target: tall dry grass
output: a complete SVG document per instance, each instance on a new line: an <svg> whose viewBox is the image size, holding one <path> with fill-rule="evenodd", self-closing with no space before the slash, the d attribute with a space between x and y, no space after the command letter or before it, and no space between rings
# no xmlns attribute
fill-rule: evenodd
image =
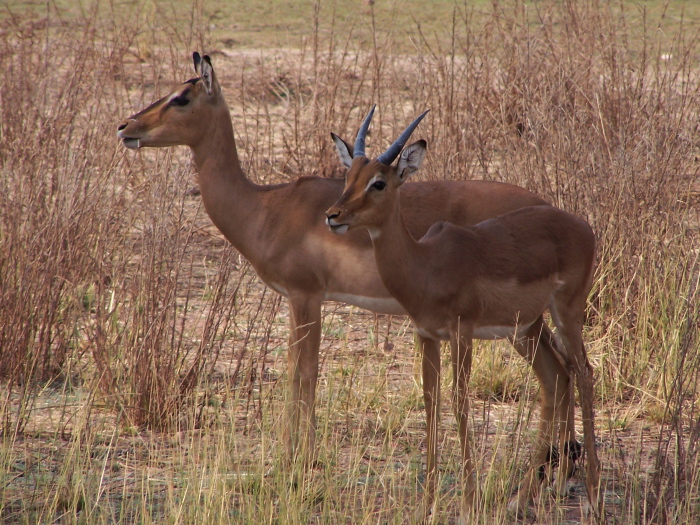
<svg viewBox="0 0 700 525"><path fill-rule="evenodd" d="M2 321L0 375L7 379L2 411L5 432L22 431L37 388L49 384L81 385L87 378L99 385L106 404L113 406L136 427L170 428L185 398L192 395L203 372L210 369L234 316L237 285L228 281L235 264L229 255L216 270L210 269L195 226L197 211L186 214L190 199L181 188L190 175L189 166L170 156L151 165L126 157L114 137L114 124L130 104L130 82L159 85L161 71L136 70L126 61L133 39L123 39L125 27L114 29L114 39L105 39L94 17L81 23L52 26L46 21L7 21L3 45L2 158ZM190 313L194 291L197 297L211 298L196 316ZM197 322L197 335L185 329ZM19 410L9 407L19 401Z"/></svg>
<svg viewBox="0 0 700 525"><path fill-rule="evenodd" d="M421 473L422 400L416 382L409 326L403 320L376 318L358 310L328 306L324 322L319 440L325 468L292 492L284 470L269 470L279 458L278 435L283 420L285 308L211 226L193 192L190 161L186 150L125 152L114 136L118 122L192 75L189 57L193 48L210 52L232 110L243 167L260 184L287 181L302 175L341 176L329 130L350 138L369 105L379 104L368 151L380 151L419 111L432 108L418 133L430 142L423 178L485 178L520 184L590 221L599 238L599 264L584 337L596 371L598 422L607 507L618 523L693 523L700 514L698 380L700 244L697 124L699 98L697 33L681 19L665 33L639 8L611 2L582 2L496 3L483 12L458 4L440 34L420 33L407 45L402 32L367 8L352 25L324 25L320 3L310 13L311 29L298 48L264 52L242 51L212 41L200 6L194 5L192 22L134 11L108 19L95 9L80 19L5 19L0 30L0 372L2 443L0 450L0 516L6 522L131 522L135 521L216 522L404 521L396 506L418 504ZM481 399L473 424L487 522L503 519L504 503L525 466L537 386L522 363L502 344L481 344L473 376L474 395ZM455 513L456 439L447 415L441 511ZM538 508L548 522L563 523L579 515L576 505L551 506L544 497Z"/></svg>

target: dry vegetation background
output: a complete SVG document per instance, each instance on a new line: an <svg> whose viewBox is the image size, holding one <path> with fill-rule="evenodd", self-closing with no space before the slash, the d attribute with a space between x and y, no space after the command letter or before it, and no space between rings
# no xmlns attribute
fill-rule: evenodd
<svg viewBox="0 0 700 525"><path fill-rule="evenodd" d="M597 422L607 512L614 523L697 523L700 517L699 299L700 258L699 29L682 15L622 2L503 2L450 5L447 17L419 26L420 10L396 23L400 3L385 12L358 1L356 6L314 3L306 12L307 30L287 47L239 47L197 2L180 13L155 4L103 4L68 14L51 2L38 13L4 11L0 23L0 523L403 523L419 502L424 429L421 392L411 329L406 319L379 317L339 304L325 307L318 413L322 468L293 491L287 474L279 468L285 377L286 304L259 283L251 269L211 225L193 188L196 183L186 148L127 152L115 138L117 123L192 75L191 51L210 53L233 115L239 149L247 174L258 183L288 182L302 175L341 176L329 131L351 138L371 102L379 106L368 148L376 153L423 108L433 110L415 134L430 143L423 179L483 178L516 183L589 220L599 239L599 263L584 336L596 374ZM537 382L507 345L484 342L477 349L472 385L474 445L483 492L483 523L503 523L505 502L522 475L537 418ZM456 433L448 402L443 405L441 524L455 517ZM559 506L545 493L538 503L537 523L575 523L581 520L581 488Z"/></svg>

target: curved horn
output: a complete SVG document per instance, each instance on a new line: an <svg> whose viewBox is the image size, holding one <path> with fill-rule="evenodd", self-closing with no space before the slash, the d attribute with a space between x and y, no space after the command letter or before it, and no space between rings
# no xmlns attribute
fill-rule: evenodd
<svg viewBox="0 0 700 525"><path fill-rule="evenodd" d="M368 114L364 120L358 132L355 143L353 151L353 158L355 157L362 156L366 157L365 150L365 140L372 117L377 104L373 105Z"/></svg>
<svg viewBox="0 0 700 525"><path fill-rule="evenodd" d="M407 141L410 137L416 127L430 110L426 110L410 124L389 148L377 158L377 161L387 166L392 164L392 163L398 156Z"/></svg>

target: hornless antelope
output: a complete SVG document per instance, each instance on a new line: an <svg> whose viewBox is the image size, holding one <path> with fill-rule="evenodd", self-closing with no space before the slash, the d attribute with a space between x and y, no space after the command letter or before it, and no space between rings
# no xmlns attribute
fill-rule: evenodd
<svg viewBox="0 0 700 525"><path fill-rule="evenodd" d="M364 137L372 115L371 110L361 129L352 155L341 141L335 140L339 153L349 167L344 192L337 202L327 210L327 223L332 231L342 234L367 228L372 240L377 267L387 289L407 311L420 335L434 344L424 344L423 372L428 424L428 463L425 516L433 504L436 479L437 400L439 396L439 341L451 341L454 382L453 398L461 445L463 486L461 521L465 522L474 506L476 489L467 429L469 404L467 393L472 357L472 338L506 338L527 348L525 355L536 366L558 370L561 365L555 356L536 347L539 339L531 337L532 326L540 327L543 312L549 308L567 362L576 374L582 411L587 468L586 485L591 506L598 516L599 465L595 446L592 372L582 340L582 327L587 296L591 288L595 259L595 237L589 225L583 220L551 206L534 206L513 211L470 227L462 227L446 222L436 222L418 242L401 215L409 216L416 202L402 202L412 185L401 186L409 176L420 168L426 151L426 142L421 140L402 148L425 113L415 120L388 150L375 160L369 160L364 153ZM545 392L569 387L565 384L547 384L547 381L562 381L561 374L538 374ZM526 502L528 490L521 490L520 497L511 502L511 511ZM560 442L562 450L578 453L577 442ZM530 490L538 484L531 478L526 484ZM569 409L573 411L573 394L569 392ZM564 454L563 461L570 462L569 454ZM573 428L573 412L568 423Z"/></svg>
<svg viewBox="0 0 700 525"><path fill-rule="evenodd" d="M260 277L267 285L288 298L290 311L288 370L290 390L285 440L289 456L311 465L315 451L315 393L318 373L322 302L330 300L348 303L379 313L405 315L405 310L387 291L376 268L371 240L361 228L342 236L331 234L324 222L324 211L338 199L343 191L343 180L312 177L303 177L293 182L271 186L258 186L247 178L239 163L231 117L209 57L193 53L197 76L183 83L173 92L125 120L118 128L118 136L127 148L189 146L192 150L204 206L214 224L242 255L248 259ZM412 236L421 237L434 222L442 220L465 226L526 206L546 205L545 201L523 189L512 185L486 181L415 182L403 190L405 221ZM542 318L538 317L512 341L517 351L528 358L543 386L539 446L534 454L530 478L533 482L520 491L522 501L527 501L530 490L536 490L539 469L545 463L556 432L560 432L562 442L572 440L572 425L569 421L569 374ZM439 349L438 341L418 334L418 340L428 367L434 367ZM428 400L436 398L429 387L425 394ZM567 464L566 477L570 476L574 466ZM538 352L532 352L533 342L539 342ZM352 155L352 146L344 145L346 152Z"/></svg>

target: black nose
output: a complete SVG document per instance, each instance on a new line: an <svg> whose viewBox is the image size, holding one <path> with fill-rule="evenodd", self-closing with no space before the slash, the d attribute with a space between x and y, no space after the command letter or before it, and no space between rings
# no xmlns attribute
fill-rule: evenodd
<svg viewBox="0 0 700 525"><path fill-rule="evenodd" d="M327 219L332 219L337 217L338 215L339 217L339 212L328 213L327 211L326 216L327 214Z"/></svg>
<svg viewBox="0 0 700 525"><path fill-rule="evenodd" d="M127 127L127 123L123 123L118 127L118 131L120 131L126 128Z"/></svg>

